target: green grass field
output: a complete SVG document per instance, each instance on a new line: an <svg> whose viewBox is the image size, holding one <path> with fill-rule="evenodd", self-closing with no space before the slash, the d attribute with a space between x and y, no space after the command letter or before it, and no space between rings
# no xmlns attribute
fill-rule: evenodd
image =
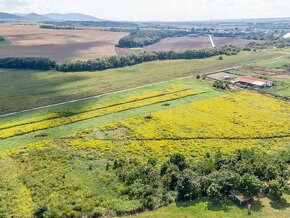
<svg viewBox="0 0 290 218"><path fill-rule="evenodd" d="M27 109L43 105L51 104L105 93L117 91L153 83L197 74L201 74L235 66L242 64L254 63L261 60L274 58L282 55L277 53L264 51L262 52L242 52L235 56L224 57L224 61L218 61L216 57L206 59L192 60L161 61L146 63L134 66L97 72L63 73L52 71L30 71L18 70L0 71L1 80L0 83L0 114Z"/></svg>
<svg viewBox="0 0 290 218"><path fill-rule="evenodd" d="M256 67L269 68L276 68L283 67L283 65L290 64L290 55L289 53L289 58L287 55L281 58L268 61L258 63L254 64L252 65Z"/></svg>
<svg viewBox="0 0 290 218"><path fill-rule="evenodd" d="M248 209L244 207L239 207L231 202L226 202L217 204L209 201L205 199L194 201L190 203L181 203L173 204L167 207L158 209L158 210L151 212L145 212L145 213L133 216L127 216L133 218L133 217L140 218L176 218L209 218L213 217L222 218L241 218L245 217L254 218L264 218L269 217L285 218L290 216L290 204L286 202L290 200L290 196L288 195L284 196L284 201L278 202L274 202L267 198L262 198L252 206L252 210L250 214L248 213Z"/></svg>

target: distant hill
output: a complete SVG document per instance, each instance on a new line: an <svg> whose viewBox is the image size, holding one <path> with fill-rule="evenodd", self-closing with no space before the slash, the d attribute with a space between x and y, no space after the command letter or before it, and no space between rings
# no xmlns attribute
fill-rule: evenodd
<svg viewBox="0 0 290 218"><path fill-rule="evenodd" d="M20 19L23 18L17 15L6 13L0 12L0 19Z"/></svg>
<svg viewBox="0 0 290 218"><path fill-rule="evenodd" d="M44 16L51 19L51 20L66 21L104 21L104 20L88 15L77 13L69 13L65 14L53 13L48 13L50 14L46 14L42 15Z"/></svg>
<svg viewBox="0 0 290 218"><path fill-rule="evenodd" d="M21 17L27 18L26 19L41 20L50 20L50 18L43 16L39 14L33 13L29 13L31 14L25 14Z"/></svg>

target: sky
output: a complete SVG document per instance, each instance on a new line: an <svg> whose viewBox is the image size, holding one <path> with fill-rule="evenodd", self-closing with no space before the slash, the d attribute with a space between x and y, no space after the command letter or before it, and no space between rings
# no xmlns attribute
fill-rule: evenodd
<svg viewBox="0 0 290 218"><path fill-rule="evenodd" d="M33 12L42 14L55 12L60 13L68 13L72 12L89 14L101 19L136 21L189 21L204 20L227 19L254 18L263 18L290 17L290 0L0 0L0 11L8 13L28 13Z"/></svg>

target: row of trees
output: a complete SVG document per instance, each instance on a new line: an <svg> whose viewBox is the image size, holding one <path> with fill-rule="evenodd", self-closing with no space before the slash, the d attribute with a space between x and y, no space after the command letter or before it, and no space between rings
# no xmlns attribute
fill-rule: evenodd
<svg viewBox="0 0 290 218"><path fill-rule="evenodd" d="M64 72L94 71L99 71L113 68L117 68L139 64L141 63L159 60L191 59L197 59L206 58L218 55L234 55L238 53L239 49L235 47L231 46L225 46L213 49L199 50L190 50L183 52L166 51L162 52L145 52L141 54L134 54L126 56L114 56L105 58L101 58L93 59L85 61L67 61L62 64L56 64L56 62L52 60L47 58L31 57L16 57L0 58L0 68L28 69L47 70L51 70L53 69Z"/></svg>
<svg viewBox="0 0 290 218"><path fill-rule="evenodd" d="M241 38L249 40L259 40L272 41L280 39L285 33L285 31L275 30L268 31L252 29L251 28L244 30L242 30L238 28L230 29L200 28L194 28L192 29L191 30L191 34L200 35L198 36L207 35L212 35L216 37L228 37Z"/></svg>
<svg viewBox="0 0 290 218"><path fill-rule="evenodd" d="M119 40L118 44L117 45L118 47L127 48L142 47L150 45L155 43L161 40L162 39L170 37L175 37L186 36L190 33L188 31L174 30L150 30L152 31L144 30L138 30L134 31L131 31L129 35L130 36L126 36Z"/></svg>
<svg viewBox="0 0 290 218"><path fill-rule="evenodd" d="M184 156L180 154L173 155L168 161L160 166L155 159L150 159L147 163L143 164L133 160L128 161L120 160L115 160L112 168L116 173L120 181L124 183L126 188L122 191L129 199L142 201L143 209L155 209L177 200L181 201L197 199L205 196L215 200L220 200L223 196L227 195L233 190L237 190L248 196L259 196L263 191L267 193L272 197L277 199L281 198L283 193L287 187L287 182L289 178L289 170L286 161L281 156L271 155L265 153L257 150L240 150L232 157L225 157L219 152L214 153L213 155L207 154L202 160L186 161ZM288 153L288 161L290 160Z"/></svg>
<svg viewBox="0 0 290 218"><path fill-rule="evenodd" d="M1 36L0 37L0 42L6 41L5 40L5 38Z"/></svg>
<svg viewBox="0 0 290 218"><path fill-rule="evenodd" d="M40 25L39 28L47 29L51 29L64 30L73 30L77 29L73 26L60 26L48 24L42 24L44 25Z"/></svg>
<svg viewBox="0 0 290 218"><path fill-rule="evenodd" d="M190 50L183 52L168 51L154 52L145 52L141 54L134 54L127 56L114 56L106 58L101 58L93 59L86 61L78 61L72 62L68 61L62 64L58 65L57 70L64 72L92 71L97 71L134 65L146 62L154 61L159 60L164 60L187 59L199 59L206 58L218 55L235 55L239 52L238 48L231 46L225 46L213 49L197 50Z"/></svg>
<svg viewBox="0 0 290 218"><path fill-rule="evenodd" d="M56 68L57 66L56 62L48 58L32 57L10 57L6 58L1 58L0 61L0 68L4 68L23 69L28 69L47 70L51 70Z"/></svg>

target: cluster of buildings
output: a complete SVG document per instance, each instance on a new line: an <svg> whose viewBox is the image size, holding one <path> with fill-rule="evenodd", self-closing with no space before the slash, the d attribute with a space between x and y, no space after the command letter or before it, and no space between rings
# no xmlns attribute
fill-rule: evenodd
<svg viewBox="0 0 290 218"><path fill-rule="evenodd" d="M239 76L234 80L234 84L235 83L239 85L244 85L254 87L264 88L265 87L272 87L273 85L273 81L262 79L250 76Z"/></svg>
<svg viewBox="0 0 290 218"><path fill-rule="evenodd" d="M226 72L218 72L220 73L216 73L206 76L209 78L216 80L223 81L227 81L237 85L243 86L247 86L253 88L259 88L270 87L274 86L273 81L259 78L251 76L241 76Z"/></svg>

